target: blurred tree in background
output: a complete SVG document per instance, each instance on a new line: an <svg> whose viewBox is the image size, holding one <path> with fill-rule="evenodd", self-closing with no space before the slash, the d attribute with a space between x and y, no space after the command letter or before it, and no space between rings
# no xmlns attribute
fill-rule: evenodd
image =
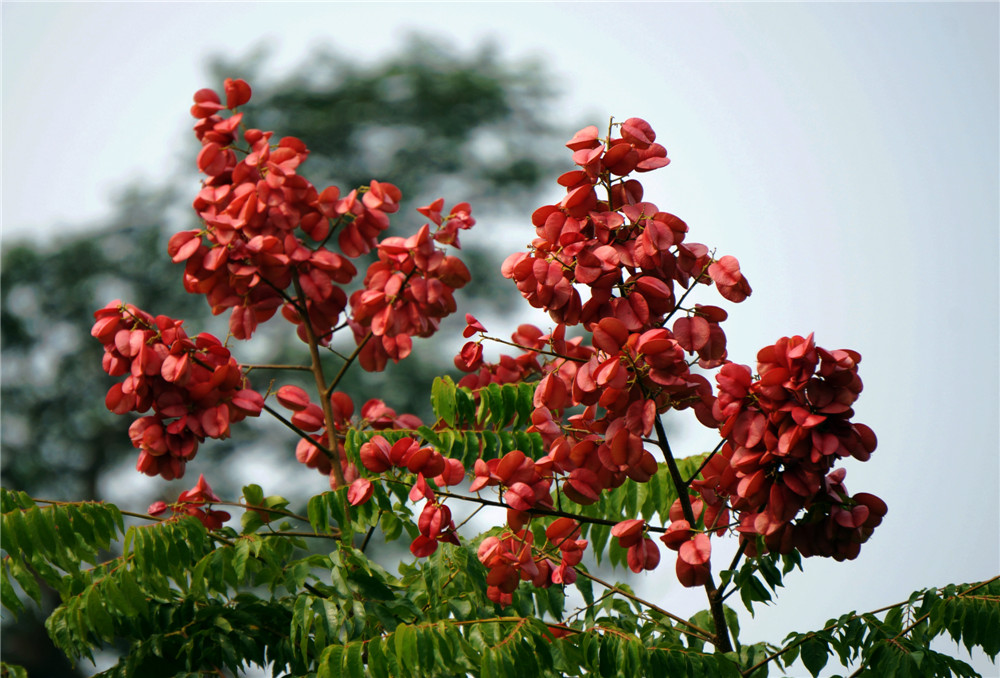
<svg viewBox="0 0 1000 678"><path fill-rule="evenodd" d="M237 62L215 61L209 86L217 87L224 77L246 78L258 88L248 112L262 127L302 139L310 149L309 172L318 187L334 184L346 192L376 176L399 186L405 201L393 224L409 233L422 223L413 208L443 196L448 204L471 201L482 239L463 242L463 258L473 275L473 283L461 292L483 313L504 311L517 296L514 286L496 286L499 276L477 275L500 267L495 238L504 218L533 206L540 178L552 170L544 159L562 138L542 122L554 88L538 63L511 63L489 46L472 55L455 54L413 37L396 55L364 65L330 53L313 54L292 76L268 79L266 55L259 53ZM191 332L206 330L225 337L225 316L213 319L203 298L185 293L179 282L184 267L170 263L165 242L177 230L194 227L195 215L175 206L189 204L199 181L192 161L163 186L134 186L120 197L113 217L94 230L54 240L46 249L34 242L4 243L0 281L0 339L3 347L2 426L0 433L3 485L49 499L107 498L109 477L133 465L135 453L126 434L130 419L112 416L103 405L109 380L100 368L101 347L89 336L94 310L116 297L154 312L185 318ZM343 385L359 402L379 396L397 410L425 414L430 380L451 367L451 352L416 341L414 358L366 380L368 392L358 393L351 382ZM16 627L4 627L3 659L30 667L32 676L76 675L59 652L45 650L44 629L24 615ZM262 421L240 437L214 445L199 457L200 472L230 463L233 450L251 445L276 464L293 462L294 443L279 426ZM260 388L266 387L267 374L252 376ZM390 383L413 383L413 389L388 388ZM213 480L223 492L229 487L222 476Z"/></svg>

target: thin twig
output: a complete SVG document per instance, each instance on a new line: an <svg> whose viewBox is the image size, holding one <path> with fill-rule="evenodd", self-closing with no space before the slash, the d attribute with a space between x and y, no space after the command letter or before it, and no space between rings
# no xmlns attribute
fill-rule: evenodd
<svg viewBox="0 0 1000 678"><path fill-rule="evenodd" d="M245 371L257 369L293 370L304 371L313 371L310 366L283 364L241 364L241 368Z"/></svg>
<svg viewBox="0 0 1000 678"><path fill-rule="evenodd" d="M332 460L335 458L332 452L326 447L314 439L307 433L295 425L278 412L265 403L262 408L286 426L295 432L302 439L307 441L323 453Z"/></svg>
<svg viewBox="0 0 1000 678"><path fill-rule="evenodd" d="M484 339L518 348L527 352L531 352L548 355L574 362L585 363L589 361L589 358L576 358L541 349L537 349L515 343L483 334Z"/></svg>
<svg viewBox="0 0 1000 678"><path fill-rule="evenodd" d="M613 592L659 613L684 626L689 630L685 632L706 642L713 643L712 634L704 629L664 609L596 576L575 567L579 575L603 586Z"/></svg>

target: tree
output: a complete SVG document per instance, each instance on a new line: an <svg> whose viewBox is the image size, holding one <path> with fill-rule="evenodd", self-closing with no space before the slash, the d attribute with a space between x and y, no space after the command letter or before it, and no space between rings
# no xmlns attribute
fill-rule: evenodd
<svg viewBox="0 0 1000 678"><path fill-rule="evenodd" d="M127 186L113 216L97 229L58 239L45 248L34 242L5 243L0 284L0 326L5 362L2 387L2 471L5 484L50 499L113 499L114 479L134 466L126 419L108 416L102 400L108 388L88 337L93 309L115 295L188 321L190 325L225 333L207 304L178 286L178 266L162 255L168 238L175 230L197 222L180 197L195 181L187 169L160 186ZM290 76L273 79L247 112L257 119L295 122L295 134L311 147L310 167L323 169L327 181L349 185L378 176L390 176L407 193L401 209L408 210L447 187L482 206L485 195L491 197L491 213L502 217L502 205L531 197L549 164L546 144L558 146L541 110L552 88L544 69L533 63L511 63L489 46L473 54L458 54L413 37L395 53L366 67L332 54L313 54ZM277 464L288 462L282 426L254 420L233 438L218 442L202 460L204 473L217 479L220 491L237 492L240 487L210 468L233 465L250 442ZM419 359L407 361L364 385L374 393L395 379L427 385L452 363L450 355L427 343L417 347ZM32 625L27 614L14 627L4 620L4 660L27 664L30 649L41 663L57 658L40 624ZM505 311L517 292L484 275L462 290L467 302ZM405 137L413 150L434 160L415 173L412 162L387 161L385 139ZM494 251L475 240L465 243L464 258L471 267L488 270L500 264ZM394 406L429 416L430 407L420 388L398 390L390 400ZM212 70L250 74L268 69L264 54L214 65ZM294 356L296 339L274 331L269 334L271 355L278 361ZM504 149L505 169L475 164L485 141ZM328 143L331 126L353 143L342 145ZM509 152L515 140L531 137L534 143ZM172 488L164 487L144 502L167 497ZM37 665L40 675L55 676L56 667ZM346 103L364 101L364 116ZM352 388L360 386L353 372L346 376Z"/></svg>
<svg viewBox="0 0 1000 678"><path fill-rule="evenodd" d="M297 435L296 459L328 478L331 490L309 498L305 512L289 511L290 500L247 484L239 501L220 500L203 475L173 502L155 502L144 515L104 503L36 501L24 492L3 491L3 604L16 613L25 607L14 586L38 600L40 579L58 591L63 601L46 623L54 642L72 658L89 657L103 642L123 642L122 661L101 675L182 675L269 665L280 675L765 675L799 658L814 676L833 658L858 675L975 675L969 665L929 647L943 633L996 657L999 580L915 592L907 601L865 615L847 613L823 629L793 634L782 644L740 644L738 618L725 601L736 592L747 607L769 599L803 557L856 558L888 509L876 495L846 491L842 460L866 461L877 447L874 432L852 419L861 388L856 351L821 349L811 337L784 337L758 352L756 370L728 359L722 307L687 301L713 288L729 303L743 302L752 293L736 259L687 240L688 224L646 200L635 173L655 171L669 162L650 125L640 118L581 130L567 143L577 168L558 177L566 197L532 213L537 236L528 250L508 256L501 269L531 305L547 310L556 327L549 333L527 324L502 341L469 314L456 367L467 373L458 383L444 375L431 387L432 420L399 413L375 398L357 408L342 379L352 368L375 374L408 357L415 337L432 337L455 308L454 292L469 282L469 271L451 249L475 222L468 202L447 207L441 198L417 209L427 222L410 236L384 235L402 197L398 186L373 180L347 193L334 186L320 190L300 174L309 153L303 141L254 128L242 109L252 96L246 81L226 79L223 98L207 88L194 94L199 169L207 176L193 205L202 225L171 236L167 254L184 268L184 287L230 318L226 343L207 333L191 336L180 321L115 300L96 312L91 333L104 347L103 369L117 380L104 401L113 413L146 412L128 428L141 472L180 479L202 445L265 411ZM660 566L659 541L673 552L678 582L705 590L708 608L687 620L593 574L585 554L640 572ZM279 315L294 327L309 359L285 365L240 363L230 348ZM678 458L661 419L684 409L721 436L714 451ZM377 531L390 541L406 536L412 556L393 576L367 551ZM451 511L462 504L500 509L495 526L476 536ZM254 390L258 373L309 373L313 392L293 383ZM738 544L730 564L712 568L713 541L729 538ZM484 363L482 344L489 339L513 346L518 353ZM375 250L360 287L347 294L360 269L352 262ZM120 540L123 554L106 560L99 553ZM331 545L318 554L308 551L306 539ZM239 530L228 525L230 508L241 511ZM568 611L570 586L581 603Z"/></svg>

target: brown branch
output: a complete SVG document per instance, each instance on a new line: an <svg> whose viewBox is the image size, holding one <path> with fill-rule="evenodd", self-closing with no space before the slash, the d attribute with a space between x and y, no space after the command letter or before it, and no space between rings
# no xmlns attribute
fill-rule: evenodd
<svg viewBox="0 0 1000 678"><path fill-rule="evenodd" d="M305 303L305 296L298 278L293 274L293 282L298 299L303 301L302 323L306 334L311 360L312 370L323 410L327 433L327 446L330 453L332 470L335 482L339 488L346 484L337 445L335 426L331 402L326 390L326 381L318 348L319 344Z"/></svg>
<svg viewBox="0 0 1000 678"><path fill-rule="evenodd" d="M654 421L657 433L658 443L665 457L671 477L677 491L684 516L690 525L694 525L696 521L687 488L671 451L666 433L660 418L656 417ZM710 571L708 579L704 585L716 631L713 643L720 652L729 652L733 649L721 598Z"/></svg>
<svg viewBox="0 0 1000 678"><path fill-rule="evenodd" d="M698 468L688 480L684 481L685 489L689 487L691 483L695 480L708 464L711 459L720 451L726 440L722 439L710 453L706 457Z"/></svg>
<svg viewBox="0 0 1000 678"><path fill-rule="evenodd" d="M613 527L622 521L617 521L577 514L555 509L537 508L528 508L525 513L542 516L565 517L584 523L602 525ZM476 503L484 505L507 509L511 508L508 504L476 496L463 495L441 490L434 492L438 496ZM646 525L647 531L665 533L668 528ZM399 480L390 480L394 482L406 484Z"/></svg>
<svg viewBox="0 0 1000 678"><path fill-rule="evenodd" d="M686 633L706 642L714 643L711 633L684 619L658 606L595 576L578 568L574 568L579 575L603 586L613 592L657 612L689 629Z"/></svg>

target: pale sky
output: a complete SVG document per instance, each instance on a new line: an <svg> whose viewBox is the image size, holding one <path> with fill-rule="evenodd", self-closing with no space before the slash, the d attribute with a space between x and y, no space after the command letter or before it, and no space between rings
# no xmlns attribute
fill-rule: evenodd
<svg viewBox="0 0 1000 678"><path fill-rule="evenodd" d="M294 67L314 44L373 61L414 30L466 51L492 37L510 58L543 57L562 92L555 110L568 126L637 116L649 120L674 162L646 185L646 198L689 222L692 238L738 258L755 291L750 300L732 309L726 328L732 360L753 365L757 349L787 335L814 332L821 347L858 349L865 389L855 411L879 436L879 447L870 463L846 463L848 489L876 493L890 505L888 517L854 563L807 560L804 574L789 575L782 602L757 614L762 626L746 636L777 641L789 630L817 627L839 613L897 602L917 588L983 579L1000 572L1000 463L998 459L998 61L997 3L892 4L442 3L237 3L81 4L3 3L3 239L19 236L50 238L108 213L115 190L134 179L156 183L178 171L191 121L187 112L192 92L207 85L206 56L219 52L242 55L261 43L273 47L275 69ZM686 615L705 604L680 594L670 572L657 572L641 583L646 595ZM715 443L684 427L691 454ZM524 241L531 239L528 204L524 208Z"/></svg>

